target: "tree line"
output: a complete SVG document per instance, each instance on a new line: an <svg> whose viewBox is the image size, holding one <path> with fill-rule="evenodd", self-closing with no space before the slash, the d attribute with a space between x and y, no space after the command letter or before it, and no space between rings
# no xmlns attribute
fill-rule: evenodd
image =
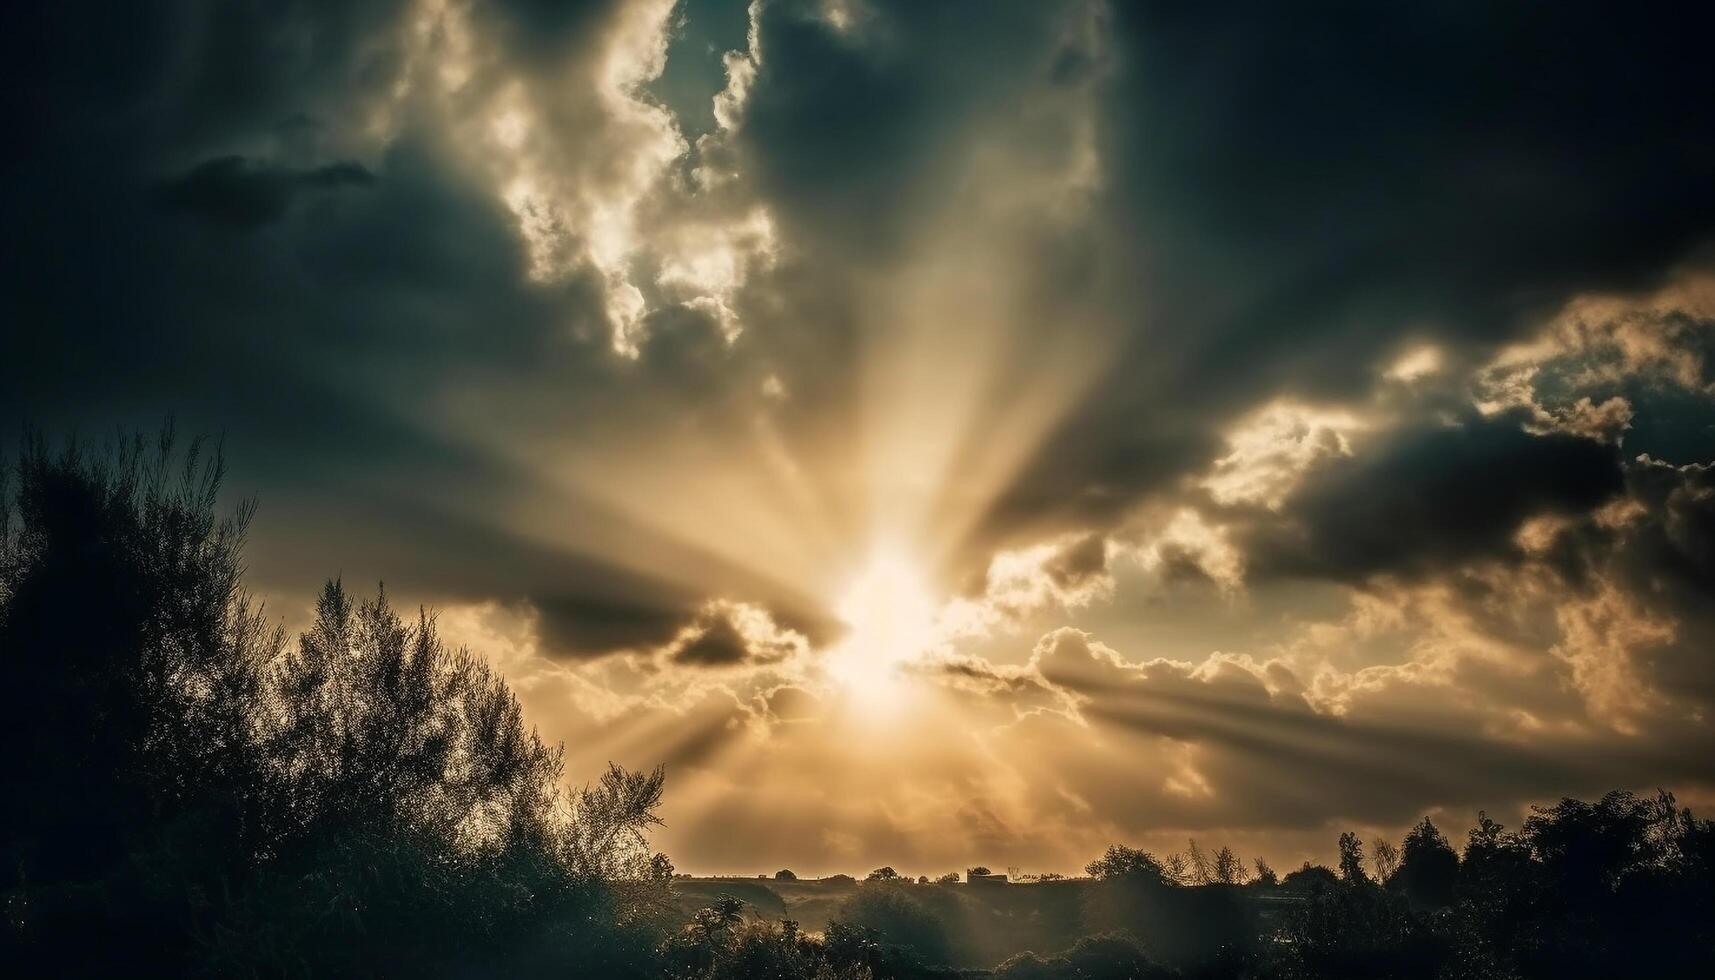
<svg viewBox="0 0 1715 980"><path fill-rule="evenodd" d="M289 639L243 586L243 542L254 506L218 515L222 459L201 442L178 448L170 431L155 439L131 437L97 455L30 436L0 480L0 886L5 898L4 962L29 975L598 977L602 978L884 980L990 975L1008 980L1128 978L1560 978L1715 975L1715 828L1663 793L1540 806L1514 831L1481 814L1457 849L1427 817L1397 843L1340 835L1336 868L1308 865L1281 876L1260 859L1248 867L1229 847L1164 856L1117 844L1088 865L1088 881L1042 880L1028 888L953 889L879 867L842 902L822 932L761 918L732 897L687 914L676 905L672 863L649 846L665 775L612 768L581 789L567 788L560 747L545 745L523 719L515 696L481 657L445 645L430 614L401 615L384 592L358 598L333 579L319 593L313 625ZM1038 949L1016 952L1024 933Z"/></svg>
<svg viewBox="0 0 1715 980"><path fill-rule="evenodd" d="M1193 841L1186 854L1162 856L1114 844L1087 867L1088 879L975 890L872 874L840 905L825 936L805 936L794 922L767 923L744 915L741 902L729 898L673 940L678 978L861 976L902 980L982 975L1004 980L1084 980L1181 977L1214 980L1301 980L1351 978L1482 980L1708 975L1715 970L1715 824L1696 818L1665 791L1646 798L1615 791L1592 803L1570 799L1534 809L1515 832L1481 813L1459 849L1426 817L1397 844L1381 839L1368 846L1352 831L1339 835L1337 867L1308 864L1279 877L1261 860L1253 873L1226 847L1209 854ZM1017 932L1053 951L1008 954L991 972L972 969ZM1002 919L1009 904L1022 907L1022 915ZM1002 899L1029 894L1023 903Z"/></svg>

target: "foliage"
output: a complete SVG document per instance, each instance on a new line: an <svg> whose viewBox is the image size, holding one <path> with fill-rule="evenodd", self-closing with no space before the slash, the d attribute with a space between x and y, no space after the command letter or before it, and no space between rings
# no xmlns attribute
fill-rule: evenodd
<svg viewBox="0 0 1715 980"><path fill-rule="evenodd" d="M950 946L945 920L921 900L899 884L861 888L844 902L835 914L834 920L847 928L862 931L889 945L904 948L927 964L944 964L950 961Z"/></svg>
<svg viewBox="0 0 1715 980"><path fill-rule="evenodd" d="M1188 841L1187 855L1189 867L1189 883L1196 885L1207 885L1215 882L1215 878L1211 862L1195 839Z"/></svg>
<svg viewBox="0 0 1715 980"><path fill-rule="evenodd" d="M1404 839L1397 871L1387 882L1399 889L1417 907L1432 909L1444 908L1453 901L1458 874L1458 857L1445 838L1426 816Z"/></svg>
<svg viewBox="0 0 1715 980"><path fill-rule="evenodd" d="M16 964L51 964L56 973L450 975L504 964L523 976L583 969L610 977L649 974L671 865L649 853L644 833L655 821L663 776L610 769L596 784L570 796L561 787L560 755L525 726L511 691L478 657L443 646L427 613L403 621L381 595L360 604L335 581L322 590L314 625L290 648L241 588L243 536L253 508L216 518L222 461L196 442L179 454L170 432L154 443L129 438L94 460L75 445L51 454L39 438L25 442L0 527L0 662L6 749L0 792L33 805L4 808L6 952Z"/></svg>
<svg viewBox="0 0 1715 980"><path fill-rule="evenodd" d="M1364 859L1361 840L1355 833L1348 831L1340 835L1337 843L1339 855L1339 873L1342 880L1348 883L1357 883L1369 880L1363 868Z"/></svg>
<svg viewBox="0 0 1715 980"><path fill-rule="evenodd" d="M994 972L995 980L1159 980L1174 976L1172 971L1151 960L1137 943L1123 936L1103 935L1083 938L1063 953L1044 958L1029 952L1019 954L1002 963Z"/></svg>
<svg viewBox="0 0 1715 980"><path fill-rule="evenodd" d="M1255 884L1267 888L1273 888L1279 885L1279 878L1273 867L1262 857L1256 857L1254 861Z"/></svg>
<svg viewBox="0 0 1715 980"><path fill-rule="evenodd" d="M1244 883L1245 875L1243 864L1229 846L1223 846L1217 851L1212 864L1212 873L1213 883L1231 885Z"/></svg>
<svg viewBox="0 0 1715 980"><path fill-rule="evenodd" d="M1111 845L1102 857L1089 863L1085 870L1090 876L1099 880L1134 879L1147 879L1159 883L1165 880L1162 864L1146 851L1121 845Z"/></svg>
<svg viewBox="0 0 1715 980"><path fill-rule="evenodd" d="M1384 883L1388 883L1398 869L1401 860L1399 848L1387 840L1377 840L1372 847L1373 856L1372 858L1377 880Z"/></svg>

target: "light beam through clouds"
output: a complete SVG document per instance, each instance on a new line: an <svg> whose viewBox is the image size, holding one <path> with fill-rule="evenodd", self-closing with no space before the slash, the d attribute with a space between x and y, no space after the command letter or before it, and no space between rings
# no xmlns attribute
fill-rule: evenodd
<svg viewBox="0 0 1715 980"><path fill-rule="evenodd" d="M1227 840L1284 868L1322 853L1336 824L1396 830L1425 813L1507 812L1548 796L1671 785L1693 804L1714 793L1715 595L1715 197L1701 36L1665 13L1559 11L1553 31L1510 11L1441 8L1367 14L1263 4L1223 14L1144 3L717 0L363 0L203 19L196 5L90 16L128 43L31 43L90 60L46 74L13 115L39 153L10 162L6 216L35 246L5 265L0 414L92 430L179 413L181 428L227 432L235 488L261 498L250 574L291 627L328 574L433 605L447 634L494 659L578 777L607 762L670 768L662 846L685 871L850 871L883 864L933 874L974 863L1072 871L1113 840L1176 849L1188 835Z"/></svg>

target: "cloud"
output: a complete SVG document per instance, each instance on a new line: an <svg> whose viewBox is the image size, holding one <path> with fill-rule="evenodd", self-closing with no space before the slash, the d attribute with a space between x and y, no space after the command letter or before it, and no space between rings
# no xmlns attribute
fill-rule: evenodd
<svg viewBox="0 0 1715 980"><path fill-rule="evenodd" d="M1671 457L1701 459L1715 448L1715 419L1710 409L1715 380L1709 367L1710 346L1715 342L1715 280L1703 263L1680 268L1661 288L1639 294L1583 294L1572 299L1531 338L1500 350L1473 378L1477 406L1487 414L1523 408L1535 430L1572 432Z"/></svg>
<svg viewBox="0 0 1715 980"><path fill-rule="evenodd" d="M159 198L166 207L247 232L280 219L298 198L309 193L330 191L345 187L364 188L374 183L376 176L360 164L348 161L300 170L272 167L234 155L207 160L180 176L160 183Z"/></svg>
<svg viewBox="0 0 1715 980"><path fill-rule="evenodd" d="M704 667L723 667L774 662L807 655L810 643L802 634L780 627L766 610L752 605L717 600L706 604L692 623L681 630L662 652L674 663Z"/></svg>
<svg viewBox="0 0 1715 980"><path fill-rule="evenodd" d="M1715 412L1706 249L1715 230L1714 143L1699 108L1715 100L1698 15L1650 2L1624 13L1574 2L1552 20L1478 5L1181 8L1074 0L1033 3L365 0L337 5L72 5L0 15L1 104L25 153L7 158L0 216L18 246L0 268L0 415L64 431L159 424L226 434L235 492L260 497L250 581L289 617L330 573L423 600L507 666L534 721L569 745L569 771L672 760L675 859L793 864L785 838L945 863L1055 860L1074 868L1110 838L1222 826L1295 840L1333 820L1406 821L1419 807L1483 805L1646 780L1712 782L1688 748L1708 743L1715 634ZM833 610L858 561L895 536L917 561L942 631L886 728L847 702L822 661L842 635Z"/></svg>
<svg viewBox="0 0 1715 980"><path fill-rule="evenodd" d="M1350 435L1364 428L1364 423L1347 411L1322 411L1289 402L1272 402L1236 427L1227 437L1229 453L1217 460L1202 485L1219 505L1260 504L1276 511L1307 471L1324 458L1352 455Z"/></svg>
<svg viewBox="0 0 1715 980"><path fill-rule="evenodd" d="M1683 133L1699 130L1686 97L1712 93L1672 10L1638 10L1621 39L1597 4L1574 4L1546 35L1523 16L1458 3L1363 11L1332 4L1288 12L1264 3L1209 13L1116 3L1111 7L1112 78L1103 91L1103 172L1113 175L1098 221L1112 231L1101 260L1116 272L1098 283L1127 322L1124 344L1105 378L1044 444L1008 498L1007 523L1060 520L1070 506L1093 519L1109 519L1183 472L1206 464L1215 434L1252 409L1285 394L1308 404L1338 403L1369 388L1378 369L1414 345L1435 344L1449 366L1518 337L1576 292L1647 288L1708 240L1715 199L1708 180L1709 139L1682 146Z"/></svg>
<svg viewBox="0 0 1715 980"><path fill-rule="evenodd" d="M1430 424L1391 433L1385 441L1318 469L1283 505L1281 521L1258 525L1248 546L1258 566L1277 572L1325 574L1338 578L1355 578L1383 572L1412 574L1513 551L1512 537L1525 519L1545 513L1586 513L1614 497L1624 488L1620 462L1613 448L1585 438L1561 433L1534 435L1524 431L1513 417L1467 418L1451 425Z"/></svg>

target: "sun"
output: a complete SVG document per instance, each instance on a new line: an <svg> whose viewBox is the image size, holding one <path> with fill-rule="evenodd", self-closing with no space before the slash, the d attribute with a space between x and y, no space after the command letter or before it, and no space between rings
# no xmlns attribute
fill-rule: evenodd
<svg viewBox="0 0 1715 980"><path fill-rule="evenodd" d="M850 630L830 653L827 669L830 677L856 708L875 716L897 710L911 697L904 668L937 645L938 606L919 566L891 550L876 553L841 595L835 611Z"/></svg>

